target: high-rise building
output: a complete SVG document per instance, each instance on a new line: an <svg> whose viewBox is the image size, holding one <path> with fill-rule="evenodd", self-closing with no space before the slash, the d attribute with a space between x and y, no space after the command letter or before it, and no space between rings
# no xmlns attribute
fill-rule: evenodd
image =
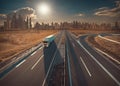
<svg viewBox="0 0 120 86"><path fill-rule="evenodd" d="M27 17L26 22L24 18L23 20L23 18L21 15L17 15L15 12L11 18L9 17L11 16L7 16L7 18L5 22L4 23L4 28L7 29L11 29L9 28L16 29L25 29L32 28L32 19Z"/></svg>

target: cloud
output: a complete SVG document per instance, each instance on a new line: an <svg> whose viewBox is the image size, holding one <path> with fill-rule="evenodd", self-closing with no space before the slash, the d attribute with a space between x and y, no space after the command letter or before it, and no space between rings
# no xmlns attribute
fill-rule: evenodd
<svg viewBox="0 0 120 86"><path fill-rule="evenodd" d="M21 16L24 18L22 19L26 19L27 16L32 18L32 20L36 19L37 15L36 17L36 13L34 9L29 7L25 7L21 8L11 12L12 13L4 14L0 14L0 25L3 25L4 21L8 18L7 17L11 19L12 19L13 16L16 12L16 16L22 15Z"/></svg>
<svg viewBox="0 0 120 86"><path fill-rule="evenodd" d="M78 16L84 16L84 14L78 14Z"/></svg>
<svg viewBox="0 0 120 86"><path fill-rule="evenodd" d="M25 8L21 8L14 11L8 14L8 15L10 18L16 13L17 16L20 15L24 18L26 18L28 16L34 18L36 18L35 11L33 8L27 7L23 7Z"/></svg>
<svg viewBox="0 0 120 86"><path fill-rule="evenodd" d="M0 20L5 20L7 18L6 14L0 14Z"/></svg>
<svg viewBox="0 0 120 86"><path fill-rule="evenodd" d="M102 8L98 8L97 11L108 10L110 8L106 7L100 7Z"/></svg>
<svg viewBox="0 0 120 86"><path fill-rule="evenodd" d="M35 10L34 9L29 7L24 7L26 8L22 8L16 11L16 13L21 15L24 16L30 16L35 14Z"/></svg>
<svg viewBox="0 0 120 86"><path fill-rule="evenodd" d="M106 7L98 8L94 14L94 15L98 16L102 16L115 17L120 17L120 1L117 1L115 2L116 4L114 8L110 8Z"/></svg>
<svg viewBox="0 0 120 86"><path fill-rule="evenodd" d="M80 13L76 15L75 16L81 17L86 15L82 13Z"/></svg>

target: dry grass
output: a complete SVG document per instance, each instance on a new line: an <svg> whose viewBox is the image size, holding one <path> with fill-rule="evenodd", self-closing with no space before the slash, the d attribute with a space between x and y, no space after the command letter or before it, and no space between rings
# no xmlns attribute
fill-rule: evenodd
<svg viewBox="0 0 120 86"><path fill-rule="evenodd" d="M79 36L77 35L88 34L93 34L106 33L118 33L118 31L114 31L102 30L68 30L70 31L76 35Z"/></svg>
<svg viewBox="0 0 120 86"><path fill-rule="evenodd" d="M112 56L114 58L120 61L120 52L119 54L120 49L120 45L118 44L113 43L106 40L102 39L98 37L95 37L95 38L91 36L90 36L86 38L86 41L92 46L98 48Z"/></svg>
<svg viewBox="0 0 120 86"><path fill-rule="evenodd" d="M21 53L20 52L25 50L41 42L43 38L49 35L58 32L54 30L41 30L37 31L33 30L25 30L23 31L13 31L1 32L0 35L0 61L4 61L8 59L11 59L9 58L17 53Z"/></svg>
<svg viewBox="0 0 120 86"><path fill-rule="evenodd" d="M120 45L106 40L104 39L98 38L100 37L95 37L95 41L101 46L105 48L109 51L113 52L115 54L120 57L120 52L119 54L120 49Z"/></svg>
<svg viewBox="0 0 120 86"><path fill-rule="evenodd" d="M91 36L88 36L86 39L87 42L92 46L98 48L107 53L114 57L116 59L120 61L120 52L119 54L120 49L120 45L118 44L113 43L106 40L102 39L98 37L95 37L95 38ZM120 32L116 31L100 31L86 30L71 30L71 32L75 34L77 36L79 36L85 34L91 34L92 32L92 34L107 33L120 33ZM120 36L105 36L108 38L118 41L120 41Z"/></svg>
<svg viewBox="0 0 120 86"><path fill-rule="evenodd" d="M114 40L120 42L120 35L115 35L117 36L105 36L106 38Z"/></svg>

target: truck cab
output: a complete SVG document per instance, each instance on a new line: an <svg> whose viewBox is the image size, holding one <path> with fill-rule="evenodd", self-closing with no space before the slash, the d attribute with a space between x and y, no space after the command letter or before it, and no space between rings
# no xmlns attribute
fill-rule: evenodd
<svg viewBox="0 0 120 86"><path fill-rule="evenodd" d="M54 41L55 37L54 35L49 35L51 36L47 36L47 37L43 39L43 43L44 47L49 47L50 44Z"/></svg>

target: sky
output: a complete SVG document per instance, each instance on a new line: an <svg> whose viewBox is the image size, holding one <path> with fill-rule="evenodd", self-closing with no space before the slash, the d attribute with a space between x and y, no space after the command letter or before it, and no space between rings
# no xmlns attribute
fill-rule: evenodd
<svg viewBox="0 0 120 86"><path fill-rule="evenodd" d="M48 23L55 22L60 22L65 21L69 22L74 21L88 22L107 23L112 23L116 21L119 21L120 17L120 0L1 0L0 3L0 23L1 23L6 19L6 15L13 15L11 14L16 13L22 15L24 17L28 16L32 17L33 22L35 22L37 21L41 23L42 22ZM48 7L50 11L47 15L43 15L39 12L40 8L39 8L42 3L45 3Z"/></svg>

